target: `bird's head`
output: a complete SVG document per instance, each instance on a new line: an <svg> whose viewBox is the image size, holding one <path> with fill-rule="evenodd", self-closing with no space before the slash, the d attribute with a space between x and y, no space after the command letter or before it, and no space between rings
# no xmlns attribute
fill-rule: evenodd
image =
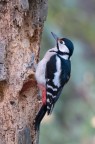
<svg viewBox="0 0 95 144"><path fill-rule="evenodd" d="M61 38L57 37L57 35L52 32L51 33L56 41L57 48L58 50L58 54L61 55L68 55L70 59L70 57L71 57L73 53L74 47L73 43L68 39L66 38Z"/></svg>

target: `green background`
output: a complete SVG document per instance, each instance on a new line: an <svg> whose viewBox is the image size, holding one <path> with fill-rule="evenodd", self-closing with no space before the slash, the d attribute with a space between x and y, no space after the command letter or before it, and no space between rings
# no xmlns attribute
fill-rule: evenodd
<svg viewBox="0 0 95 144"><path fill-rule="evenodd" d="M95 0L49 0L48 5L48 15L47 19L45 23L42 39L40 58L42 58L45 53L48 49L53 47L55 46L55 42L51 34L51 31L55 33L59 36L62 37L66 37L72 40L74 44L74 53L72 57L72 69L71 78L69 82L64 88L59 100L56 104L53 112L51 116L45 117L41 125L40 136L40 144L95 144Z"/></svg>

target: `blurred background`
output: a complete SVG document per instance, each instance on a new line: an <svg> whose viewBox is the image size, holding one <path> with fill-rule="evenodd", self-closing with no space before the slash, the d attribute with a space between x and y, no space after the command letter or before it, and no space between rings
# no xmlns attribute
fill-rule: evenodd
<svg viewBox="0 0 95 144"><path fill-rule="evenodd" d="M49 0L48 5L48 15L47 19L45 23L44 30L42 38L41 50L40 54L40 58L42 58L45 53L48 49L53 47L55 44L55 42L51 34L51 31L55 33L59 36L61 37L65 37L69 38L73 41L75 49L72 58L72 69L71 78L69 82L64 88L63 92L59 100L56 104L53 112L51 116L45 117L42 124L41 125L40 140L40 144L95 144L95 0Z"/></svg>

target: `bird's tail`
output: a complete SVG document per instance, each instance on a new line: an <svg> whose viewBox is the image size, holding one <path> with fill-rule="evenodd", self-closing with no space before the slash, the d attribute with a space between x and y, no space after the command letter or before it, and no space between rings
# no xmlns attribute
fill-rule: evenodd
<svg viewBox="0 0 95 144"><path fill-rule="evenodd" d="M36 114L35 123L35 130L39 131L40 125L41 122L46 113L47 109L47 106L46 105L42 105L42 106L39 111L37 115Z"/></svg>

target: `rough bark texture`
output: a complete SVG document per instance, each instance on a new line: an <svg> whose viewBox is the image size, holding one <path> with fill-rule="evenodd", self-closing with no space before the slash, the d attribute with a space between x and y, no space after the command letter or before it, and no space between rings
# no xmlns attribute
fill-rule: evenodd
<svg viewBox="0 0 95 144"><path fill-rule="evenodd" d="M47 0L0 0L0 144L36 144L37 137L36 133L34 129L33 120L34 122L35 115L39 108L39 105L37 99L37 87L34 75L36 64L38 60L40 40L44 22L47 14Z"/></svg>

